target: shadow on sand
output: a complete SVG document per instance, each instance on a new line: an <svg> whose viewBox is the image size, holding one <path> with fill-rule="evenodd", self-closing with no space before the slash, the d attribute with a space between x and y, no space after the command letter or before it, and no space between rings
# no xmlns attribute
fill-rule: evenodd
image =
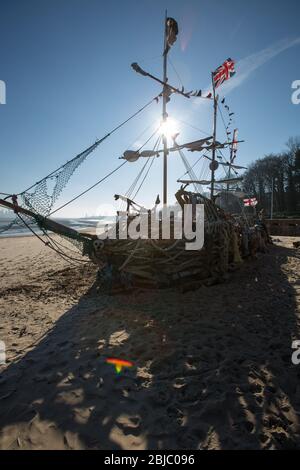
<svg viewBox="0 0 300 470"><path fill-rule="evenodd" d="M300 410L300 368L291 364L291 344L293 339L300 339L299 324L295 296L295 285L290 283L283 267L289 257L298 263L297 251L273 246L270 253L256 261L249 261L224 284L183 294L171 290L156 292L137 292L131 295L105 296L98 293L95 285L82 297L78 303L64 314L35 348L15 363L11 363L2 374L0 400L0 448L24 448L161 449L180 449L215 448L228 449L293 448L300 447L300 428L298 422ZM107 356L119 357L133 361L136 366L117 375L111 365L104 363Z"/></svg>

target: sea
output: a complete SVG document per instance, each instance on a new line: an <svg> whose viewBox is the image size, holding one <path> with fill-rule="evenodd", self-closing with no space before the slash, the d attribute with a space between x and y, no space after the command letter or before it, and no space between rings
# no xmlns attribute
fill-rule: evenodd
<svg viewBox="0 0 300 470"><path fill-rule="evenodd" d="M103 227L108 224L111 225L115 221L115 217L109 217L104 216L100 217L80 218L54 218L52 219L64 225L79 231L84 230L90 229L94 231L98 227ZM16 224L10 225L15 219L3 217L0 217L0 238L14 237L27 236L32 236L32 233L21 221ZM32 224L31 227L37 235L41 235L42 233L36 224ZM5 229L10 226L8 230Z"/></svg>

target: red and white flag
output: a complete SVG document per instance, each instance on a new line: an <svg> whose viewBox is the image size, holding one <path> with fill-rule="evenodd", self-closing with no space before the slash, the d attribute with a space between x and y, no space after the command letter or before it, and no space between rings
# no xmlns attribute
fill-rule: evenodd
<svg viewBox="0 0 300 470"><path fill-rule="evenodd" d="M244 204L244 206L248 206L253 207L257 205L258 203L257 199L254 197L255 198L251 198L245 199L243 200Z"/></svg>
<svg viewBox="0 0 300 470"><path fill-rule="evenodd" d="M216 88L222 84L225 81L232 77L235 73L235 61L230 58L228 58L224 63L213 72L213 79L214 87Z"/></svg>

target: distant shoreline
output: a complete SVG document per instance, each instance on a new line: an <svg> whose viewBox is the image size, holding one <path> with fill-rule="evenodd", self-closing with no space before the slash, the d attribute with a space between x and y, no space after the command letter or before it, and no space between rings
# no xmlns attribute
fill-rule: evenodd
<svg viewBox="0 0 300 470"><path fill-rule="evenodd" d="M101 216L97 218L96 217L82 218L58 218L52 219L61 223L66 226L83 233L87 231L95 233L96 228L99 223L103 223L103 225L111 223L112 217ZM14 219L4 219L0 218L0 239L8 239L15 238L30 237L34 236L27 228L21 225L17 225L1 233L1 229L8 225L14 221ZM33 225L33 228L37 234L37 235L42 236L43 234L37 225Z"/></svg>

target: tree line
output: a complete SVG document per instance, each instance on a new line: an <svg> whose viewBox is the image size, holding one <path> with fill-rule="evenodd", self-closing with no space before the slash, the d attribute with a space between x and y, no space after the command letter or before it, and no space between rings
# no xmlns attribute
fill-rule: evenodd
<svg viewBox="0 0 300 470"><path fill-rule="evenodd" d="M276 154L270 154L257 160L249 166L243 176L243 190L250 197L256 197L258 201L258 209L264 209L266 214L270 216L271 208L272 192L273 194L273 214L275 217L292 216L296 216L300 217L300 137L291 137L286 144L286 148L283 152Z"/></svg>

